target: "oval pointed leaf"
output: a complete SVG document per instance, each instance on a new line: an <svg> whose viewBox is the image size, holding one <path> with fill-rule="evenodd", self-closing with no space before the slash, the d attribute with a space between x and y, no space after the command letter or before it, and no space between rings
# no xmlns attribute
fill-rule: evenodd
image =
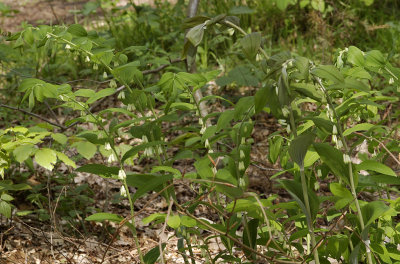
<svg viewBox="0 0 400 264"><path fill-rule="evenodd" d="M305 133L292 140L292 141L289 148L289 154L292 160L299 165L300 168L304 168L304 159L306 155L309 146L313 143L315 136L314 134L310 133Z"/></svg>
<svg viewBox="0 0 400 264"><path fill-rule="evenodd" d="M360 164L357 165L357 169L360 170L375 171L375 172L387 175L396 177L397 176L395 172L389 167L379 162L372 160L367 160L365 161L364 161Z"/></svg>
<svg viewBox="0 0 400 264"><path fill-rule="evenodd" d="M43 167L51 171L54 167L55 162L56 164L57 158L56 153L54 150L46 148L45 148L38 150L35 154L35 159L38 164Z"/></svg>

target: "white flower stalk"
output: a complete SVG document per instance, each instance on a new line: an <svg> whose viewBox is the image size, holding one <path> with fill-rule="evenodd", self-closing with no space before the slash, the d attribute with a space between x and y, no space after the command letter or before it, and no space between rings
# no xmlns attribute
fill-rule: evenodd
<svg viewBox="0 0 400 264"><path fill-rule="evenodd" d="M117 161L117 159L114 153L111 153L109 157L108 158L108 163L112 163L116 161Z"/></svg>
<svg viewBox="0 0 400 264"><path fill-rule="evenodd" d="M351 160L348 154L343 154L343 160L345 164L349 164L351 161Z"/></svg>
<svg viewBox="0 0 400 264"><path fill-rule="evenodd" d="M85 57L85 62L90 62L90 57L88 56Z"/></svg>
<svg viewBox="0 0 400 264"><path fill-rule="evenodd" d="M338 132L337 129L336 125L333 125L332 132L333 135L337 135Z"/></svg>
<svg viewBox="0 0 400 264"><path fill-rule="evenodd" d="M239 171L244 171L245 169L244 162L243 161L239 161L238 167Z"/></svg>
<svg viewBox="0 0 400 264"><path fill-rule="evenodd" d="M104 71L103 74L103 79L107 79L108 77L107 73Z"/></svg>
<svg viewBox="0 0 400 264"><path fill-rule="evenodd" d="M124 170L120 169L118 175L118 179L123 180L127 179L126 178L126 174Z"/></svg>
<svg viewBox="0 0 400 264"><path fill-rule="evenodd" d="M104 146L105 150L107 150L108 151L112 149L110 143L108 142L106 143L105 144L105 148Z"/></svg>
<svg viewBox="0 0 400 264"><path fill-rule="evenodd" d="M118 99L122 100L125 99L125 93L126 92L122 91L118 94Z"/></svg>
<svg viewBox="0 0 400 264"><path fill-rule="evenodd" d="M244 151L242 150L240 150L240 159L244 159L245 157Z"/></svg>
<svg viewBox="0 0 400 264"><path fill-rule="evenodd" d="M124 185L122 185L120 191L120 195L124 197L127 197L127 191Z"/></svg>

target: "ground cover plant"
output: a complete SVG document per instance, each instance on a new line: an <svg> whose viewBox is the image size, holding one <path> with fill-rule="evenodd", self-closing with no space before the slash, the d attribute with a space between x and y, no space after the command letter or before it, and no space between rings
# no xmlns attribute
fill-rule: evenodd
<svg viewBox="0 0 400 264"><path fill-rule="evenodd" d="M151 6L130 2L104 1L86 1L76 13L75 23L48 25L25 25L16 32L5 32L0 47L2 69L0 151L0 210L2 221L1 252L8 255L14 248L6 241L16 224L31 227L34 223L48 226L46 242L51 249L49 259L54 262L85 263L239 263L400 263L400 223L398 121L399 79L396 13L397 4L387 1L378 4L371 1L266 1L154 1ZM79 259L74 256L90 236L102 241L98 255ZM136 250L130 259L122 261L110 250L127 235L131 238L125 248ZM61 237L75 250L58 254L54 239ZM145 246L145 232L156 229L155 243L151 247ZM88 179L91 174L105 185L98 192ZM347 28L355 25L346 41ZM176 253L177 259L170 260L170 252ZM355 16L363 21L355 23Z"/></svg>

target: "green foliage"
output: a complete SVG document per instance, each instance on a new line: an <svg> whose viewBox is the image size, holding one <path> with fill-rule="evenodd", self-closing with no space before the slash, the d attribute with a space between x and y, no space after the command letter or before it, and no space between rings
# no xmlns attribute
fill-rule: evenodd
<svg viewBox="0 0 400 264"><path fill-rule="evenodd" d="M175 231L180 252L193 256L192 247L199 246L207 251L207 242L192 246L192 242L211 239L201 233L210 231L220 238L225 247L209 264L221 259L235 263L243 262L233 254L233 246L243 251L247 261L285 261L326 263L332 259L348 263L366 262L372 264L371 250L384 264L397 261L399 201L390 201L391 195L398 195L399 178L389 162L398 153L397 128L399 89L399 70L386 49L364 51L364 46L342 45L330 63L319 58L320 53L306 59L307 52L291 52L267 48L277 35L263 26L264 12L271 12L277 17L283 16L287 25L282 35L287 37L293 29L288 20L291 15L296 22L299 14L315 15L335 21L334 14L342 9L330 1L249 1L249 6L234 5L235 1L211 1L217 10L202 5L203 15L184 20L184 0L173 5L156 1L156 7L129 5L124 8L113 8L114 2L94 1L85 4L81 13L87 16L102 7L108 27L87 30L85 25L25 27L22 31L8 37L9 44L0 46L0 56L11 67L27 67L30 74L15 83L8 96L19 95L10 102L19 107L7 107L39 118L44 112L44 106L64 117L62 122L42 118L46 123L31 125L27 122L0 131L0 213L10 219L14 211L23 215L14 205L17 196L23 192L36 207L35 211L41 221L47 221L51 215L45 208L51 197L46 197L41 188L28 186L26 177L16 170L20 168L43 175L51 175L61 195L60 186L82 172L117 180L121 187L118 199L128 199L131 211L127 218L93 208L91 190L87 185L78 186L60 199L59 214L73 224L77 218L98 222L109 221L128 226L139 248L134 211L137 200L156 192L171 205L166 213L155 213L142 220L146 224L161 224ZM293 200L268 193L262 199L250 189L251 166L257 167L254 152L259 117L268 116L277 120L274 133L268 135L268 152L261 158L282 169L268 179L280 184ZM187 73L181 59L174 65L170 59L181 54L190 62L200 59L201 69L196 73ZM183 181L195 194L186 202L178 200L176 184ZM162 254L158 245L140 257L142 263L156 263ZM200 206L210 209L217 215L208 220L197 215ZM355 13L362 13L357 7L375 5L374 1L350 1ZM60 174L60 163L68 166L68 176ZM365 200L362 192L375 193L373 201ZM338 230L328 227L340 225L343 220L347 228ZM143 170L139 173L131 169L133 164L141 165ZM87 78L80 86L72 84L77 78ZM318 186L329 181L329 193ZM26 54L29 60L21 62L17 54ZM213 93L199 99L199 91ZM207 88L215 81L218 91Z"/></svg>

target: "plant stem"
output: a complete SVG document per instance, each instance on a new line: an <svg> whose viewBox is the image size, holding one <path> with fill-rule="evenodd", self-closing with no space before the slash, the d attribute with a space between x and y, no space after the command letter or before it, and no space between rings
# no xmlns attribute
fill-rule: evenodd
<svg viewBox="0 0 400 264"><path fill-rule="evenodd" d="M350 150L347 144L345 136L343 135L343 131L339 116L338 116L332 101L327 91L320 78L314 76L314 79L317 81L325 95L328 105L332 109L333 115L336 120L336 124L338 132L343 144L346 154L350 156L351 155ZM365 227L361 210L358 200L355 185L353 171L352 164L351 160L348 164L349 177L351 193L352 193L356 207L360 225L361 229L361 233ZM369 248L366 248L367 258L369 264L373 264L372 260L372 256ZM361 238L364 244L368 247L366 241Z"/></svg>
<svg viewBox="0 0 400 264"><path fill-rule="evenodd" d="M318 264L320 263L319 258L318 250L316 247L316 242L313 224L311 216L311 212L309 200L307 182L305 176L304 169L304 165L300 166L301 186L302 184L303 197L307 212L306 217L307 224L308 226L311 239L311 247L316 249L313 251L315 263ZM295 137L297 137L297 130L291 105L289 105L290 120L290 124L292 132ZM308 252L310 250L309 246L308 248Z"/></svg>

